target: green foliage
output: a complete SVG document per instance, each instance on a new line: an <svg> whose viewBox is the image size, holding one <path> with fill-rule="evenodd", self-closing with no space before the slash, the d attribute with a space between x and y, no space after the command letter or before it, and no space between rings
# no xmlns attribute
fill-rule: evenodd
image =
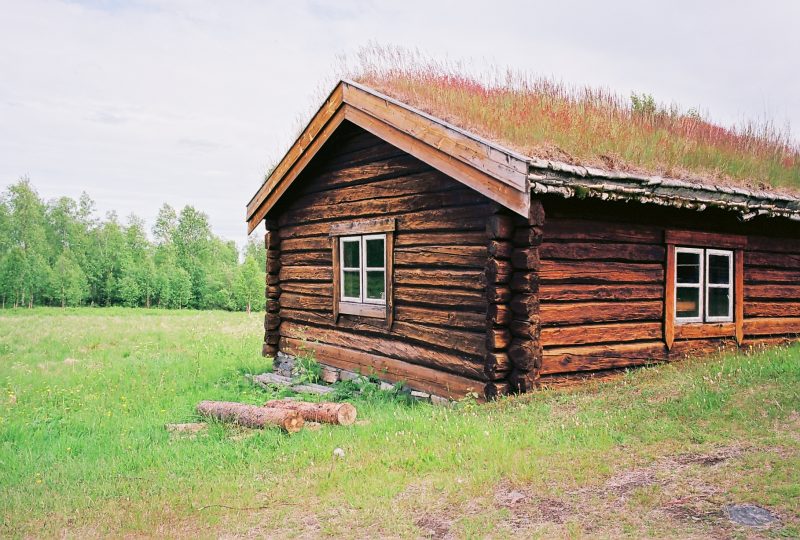
<svg viewBox="0 0 800 540"><path fill-rule="evenodd" d="M322 367L316 359L313 350L307 349L295 357L292 373L294 381L299 384L308 383L318 383L321 379L322 371Z"/></svg>
<svg viewBox="0 0 800 540"><path fill-rule="evenodd" d="M657 107L656 102L653 96L645 93L639 94L633 92L630 97L631 99L631 109L633 114L641 116L650 117L654 116L657 112Z"/></svg>
<svg viewBox="0 0 800 540"><path fill-rule="evenodd" d="M78 200L63 197L44 203L26 178L7 188L0 198L0 308L45 305L66 307L86 304L108 306L214 309L259 311L264 309L265 253L262 243L252 241L243 249L242 260L234 242L225 241L213 235L207 215L187 205L178 213L168 205L162 206L152 230L153 240L149 240L144 221L132 214L123 224L113 211L101 220L95 216L94 203L85 192Z"/></svg>

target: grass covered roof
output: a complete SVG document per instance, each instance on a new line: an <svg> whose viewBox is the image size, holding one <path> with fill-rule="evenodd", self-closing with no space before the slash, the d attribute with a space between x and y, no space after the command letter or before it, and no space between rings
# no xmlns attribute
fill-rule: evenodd
<svg viewBox="0 0 800 540"><path fill-rule="evenodd" d="M491 75L468 75L457 65L438 62L398 49L371 47L360 52L356 65L349 68L349 77L358 82L455 125L531 157L615 170L659 175L701 183L773 190L796 195L800 192L800 147L792 138L788 128L781 129L768 121L726 127L718 125L696 110L659 104L648 94L632 94L628 97L603 89L569 87L545 78L510 72Z"/></svg>

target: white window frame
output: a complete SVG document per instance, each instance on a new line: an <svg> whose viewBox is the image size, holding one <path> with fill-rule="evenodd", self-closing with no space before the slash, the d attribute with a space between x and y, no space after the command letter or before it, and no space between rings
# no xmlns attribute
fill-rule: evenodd
<svg viewBox="0 0 800 540"><path fill-rule="evenodd" d="M710 302L706 300L705 304L705 318L706 322L733 322L734 290L734 284L733 265L734 255L733 250L705 249L705 265L706 269L705 278L705 293L706 299L710 297L709 291L711 288L724 289L728 290L728 316L710 316L708 310L709 310ZM712 255L728 257L728 272L729 282L726 284L711 284L709 279L710 271L710 267L709 260Z"/></svg>
<svg viewBox="0 0 800 540"><path fill-rule="evenodd" d="M734 296L735 292L734 261L734 250L680 247L675 246L675 276L673 286L675 291L674 298L675 321L679 324L694 323L719 323L734 322ZM689 253L699 255L700 266L699 283L695 284L678 283L678 257L679 253ZM699 317L678 317L678 287L699 289ZM710 268L709 261L711 255L724 256L728 258L729 284L710 284L709 279ZM728 316L709 316L709 292L711 288L728 289Z"/></svg>
<svg viewBox="0 0 800 540"><path fill-rule="evenodd" d="M704 319L705 309L704 303L705 291L704 282L705 284L705 271L704 267L705 259L704 250L697 248L675 247L675 276L673 286L675 289L674 299L675 305L675 318L677 323L702 323ZM698 284L688 283L678 283L678 261L680 253L698 254L699 267L698 280ZM679 317L677 305L678 299L678 291L679 287L688 288L696 288L698 291L699 308L697 317Z"/></svg>
<svg viewBox="0 0 800 540"><path fill-rule="evenodd" d="M387 245L386 234L370 234L362 236L362 275L361 282L362 288L361 293L362 299L362 303L384 305L386 304L386 282L387 278L386 273L386 249ZM384 276L383 285L384 293L382 299L372 299L367 296L367 271L382 271ZM369 267L367 264L367 241L378 239L383 241L382 259L383 263L381 267Z"/></svg>
<svg viewBox="0 0 800 540"><path fill-rule="evenodd" d="M363 250L361 236L347 236L339 238L340 268L339 267L340 277L340 298L342 302L358 303L362 303L363 285L363 268L362 270L363 260L362 256ZM359 297L350 297L345 294L345 271L358 271L360 280ZM345 253L344 244L347 242L359 244L359 267L346 267L345 262Z"/></svg>
<svg viewBox="0 0 800 540"><path fill-rule="evenodd" d="M387 287L387 272L386 268L387 252L387 234L368 234L362 235L345 236L339 237L339 261L340 301L346 303L357 304L386 305ZM380 299L367 298L367 270L374 271L382 271L384 278L384 298ZM367 259L366 240L383 239L383 265L380 267L367 267ZM345 296L345 271L358 271L360 280L360 289L358 297ZM348 267L345 265L344 244L347 242L357 242L359 246L359 267Z"/></svg>

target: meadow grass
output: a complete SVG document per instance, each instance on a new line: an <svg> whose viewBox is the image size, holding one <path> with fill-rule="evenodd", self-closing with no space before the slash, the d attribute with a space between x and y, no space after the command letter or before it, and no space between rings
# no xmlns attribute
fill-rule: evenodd
<svg viewBox="0 0 800 540"><path fill-rule="evenodd" d="M302 536L607 537L733 536L751 534L728 523L720 509L727 503L749 502L766 506L782 517L782 524L757 534L769 536L800 536L800 347L784 348L635 370L617 381L565 391L545 391L481 405L468 400L449 408L406 402L389 393L373 392L353 400L362 421L350 428L328 426L288 436L276 430L248 431L216 423L197 436L174 436L164 430L165 423L195 421L194 405L204 398L260 403L273 394L250 384L243 375L268 370L271 362L259 356L263 317L258 314L127 309L44 309L0 311L0 537L103 536ZM335 447L345 450L344 459L332 456Z"/></svg>

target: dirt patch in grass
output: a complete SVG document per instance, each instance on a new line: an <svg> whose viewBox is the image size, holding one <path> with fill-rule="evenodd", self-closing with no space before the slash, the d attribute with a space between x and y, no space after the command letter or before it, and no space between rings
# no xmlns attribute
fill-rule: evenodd
<svg viewBox="0 0 800 540"><path fill-rule="evenodd" d="M727 502L725 489L709 479L713 470L731 465L751 451L764 451L737 445L710 448L706 451L685 453L662 457L645 466L619 471L600 484L566 491L559 497L539 495L527 487L503 481L496 485L493 497L494 507L506 509L509 514L500 525L518 534L540 532L549 526L577 523L585 533L602 536L651 534L669 536L670 531L680 531L680 536L706 538L728 537L735 529L725 516L723 507ZM619 527L622 522L626 525L626 534Z"/></svg>

